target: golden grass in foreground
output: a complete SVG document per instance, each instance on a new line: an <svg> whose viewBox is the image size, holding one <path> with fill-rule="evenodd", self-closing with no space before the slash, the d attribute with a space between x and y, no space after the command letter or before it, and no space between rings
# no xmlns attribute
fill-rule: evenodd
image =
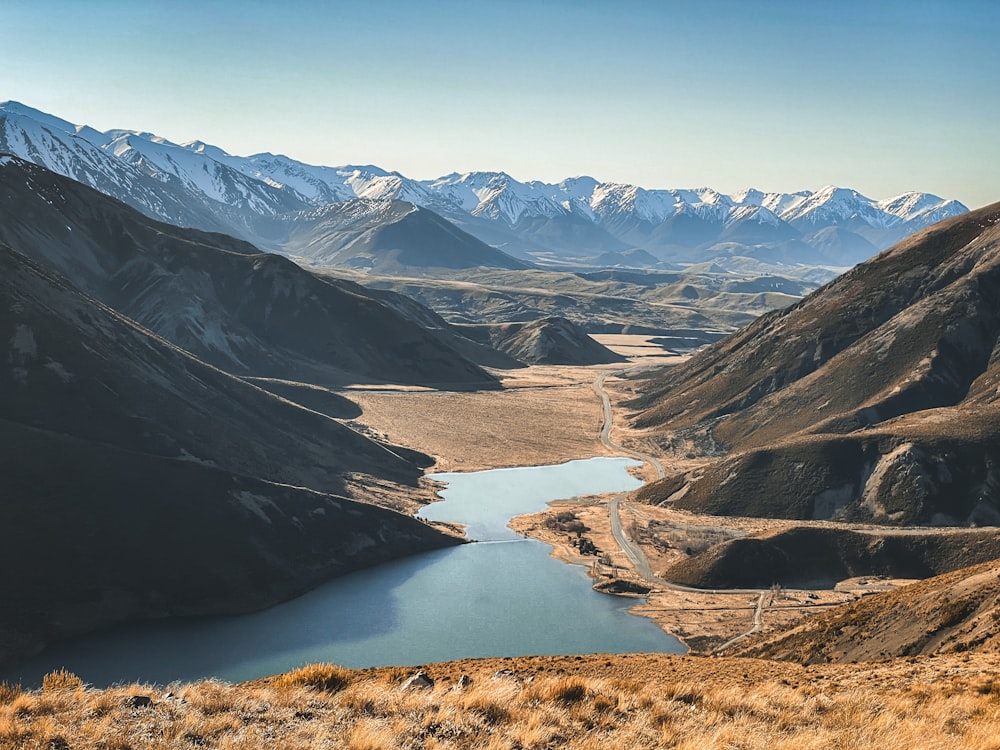
<svg viewBox="0 0 1000 750"><path fill-rule="evenodd" d="M669 656L625 657L591 656L469 661L425 667L436 683L430 689L403 691L400 686L412 669L351 671L330 665L315 665L284 675L235 686L213 681L159 688L137 685L102 690L84 689L65 673L47 682L42 690L22 693L9 686L0 689L0 746L7 748L245 748L348 748L352 750L388 750L392 748L479 748L501 750L562 747L598 750L613 748L889 748L1000 748L1000 680L997 676L998 659L941 657L845 667L808 668L742 659L695 659ZM461 673L473 678L467 687L459 684Z"/></svg>

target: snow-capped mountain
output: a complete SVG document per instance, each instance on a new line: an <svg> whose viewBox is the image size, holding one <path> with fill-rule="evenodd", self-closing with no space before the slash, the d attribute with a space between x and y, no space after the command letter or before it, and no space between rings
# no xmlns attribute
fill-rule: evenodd
<svg viewBox="0 0 1000 750"><path fill-rule="evenodd" d="M110 137L86 127L80 127L13 102L0 105L0 152L15 155L94 188L156 218L184 226L191 226L214 231L230 231L229 223L216 217L210 207L189 192L172 176L155 177L120 159L101 147L112 141Z"/></svg>
<svg viewBox="0 0 1000 750"><path fill-rule="evenodd" d="M430 190L446 197L474 216L483 217L502 222L515 228L522 217L557 217L567 213L567 209L548 196L545 188L551 187L540 183L521 183L505 173L474 172L461 175L453 174L428 183L422 183Z"/></svg>
<svg viewBox="0 0 1000 750"><path fill-rule="evenodd" d="M186 148L152 134L127 131L109 131L110 140L101 147L120 160L151 176L167 181L172 177L179 181L185 191L239 209L262 215L268 215L303 209L309 203L306 199L288 186L274 181L254 178L212 156L225 156L221 149L206 148L200 151Z"/></svg>
<svg viewBox="0 0 1000 750"><path fill-rule="evenodd" d="M71 123L15 102L0 103L0 152L8 152L90 185L155 217L178 224L234 234L270 249L295 252L287 243L290 214L307 221L312 208L358 199L406 201L439 214L482 241L515 255L548 262L581 261L640 248L665 262L691 263L735 257L783 257L786 261L807 265L852 265L872 246L877 251L934 222L969 210L960 203L917 191L876 201L852 189L828 186L814 192L768 193L750 188L728 196L711 188L652 190L633 185L603 182L583 175L552 184L537 181L521 182L504 172L453 173L433 180L414 180L376 166L317 166L267 152L241 158L200 140L179 145L152 134L126 130L101 131Z"/></svg>

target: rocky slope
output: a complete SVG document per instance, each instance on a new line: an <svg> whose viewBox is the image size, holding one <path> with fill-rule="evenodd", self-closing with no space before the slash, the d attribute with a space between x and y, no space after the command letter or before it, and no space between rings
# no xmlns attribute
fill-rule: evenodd
<svg viewBox="0 0 1000 750"><path fill-rule="evenodd" d="M649 486L642 494L650 502L672 501L679 506L717 513L784 517L864 519L884 523L1000 523L1000 481L995 468L1000 457L1000 416L996 398L1000 367L1000 204L934 225L859 266L785 310L769 313L682 365L646 383L643 396L635 402L635 423L664 438L684 435L726 455L696 471Z"/></svg>
<svg viewBox="0 0 1000 750"><path fill-rule="evenodd" d="M408 507L425 492L417 488L422 472L413 455L371 441L321 413L299 407L201 361L78 290L38 262L0 244L0 424L2 492L0 496L0 566L9 573L0 579L0 661L28 653L47 641L133 618L230 612L264 606L300 592L330 576L410 552L455 542L416 520L372 504Z"/></svg>

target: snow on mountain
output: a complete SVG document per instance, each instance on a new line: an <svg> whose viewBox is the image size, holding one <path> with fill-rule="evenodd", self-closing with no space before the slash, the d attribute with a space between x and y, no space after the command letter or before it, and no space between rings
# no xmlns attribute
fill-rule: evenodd
<svg viewBox="0 0 1000 750"><path fill-rule="evenodd" d="M599 219L595 213L591 201L594 193L600 183L592 177L586 176L577 176L579 177L568 178L553 186L538 182L528 183L539 189L545 191L548 197L563 207L567 212L580 214L594 223L599 223Z"/></svg>
<svg viewBox="0 0 1000 750"><path fill-rule="evenodd" d="M789 223L813 227L834 225L851 220L860 220L872 227L888 227L898 222L898 218L879 210L872 199L866 197L854 190L831 186L827 186L816 192L792 202L780 215L783 220Z"/></svg>
<svg viewBox="0 0 1000 750"><path fill-rule="evenodd" d="M11 154L94 188L156 218L183 226L193 226L212 231L232 231L230 224L217 216L211 208L189 193L173 177L166 182L157 179L115 156L96 144L110 142L110 138L94 136L92 129L76 126L14 102L0 104L0 151Z"/></svg>
<svg viewBox="0 0 1000 750"><path fill-rule="evenodd" d="M67 121L15 101L7 101L0 104L0 112L8 115L30 119L51 131L76 135L98 146L102 146L109 139L106 135L86 125L77 126Z"/></svg>
<svg viewBox="0 0 1000 750"><path fill-rule="evenodd" d="M932 194L915 192L908 192L895 197L878 201L875 205L881 210L919 228L964 212L968 210L960 203L953 200L946 200Z"/></svg>
<svg viewBox="0 0 1000 750"><path fill-rule="evenodd" d="M197 150L184 147L152 134L127 131L116 131L104 148L118 158L157 178L166 174L175 176L186 189L232 207L266 215L304 208L307 204L305 199L287 186L255 179L221 161L214 159L211 154L228 157L221 149L203 146Z"/></svg>
<svg viewBox="0 0 1000 750"><path fill-rule="evenodd" d="M472 215L503 222L510 226L515 226L522 217L559 217L571 211L549 195L549 186L542 183L522 183L503 172L472 172L460 175L455 173L439 179L422 183L431 191L442 194Z"/></svg>
<svg viewBox="0 0 1000 750"><path fill-rule="evenodd" d="M780 215L793 204L798 204L802 198L807 198L812 194L806 191L790 193L765 193L752 187L735 193L731 197L735 205L755 205L764 207L779 217Z"/></svg>
<svg viewBox="0 0 1000 750"><path fill-rule="evenodd" d="M461 174L456 172L446 175L435 180L427 180L421 183L431 191L444 196L456 203L463 210L471 214L480 205L480 199L476 189L481 189L489 180L490 173L480 172Z"/></svg>
<svg viewBox="0 0 1000 750"><path fill-rule="evenodd" d="M68 122L45 114L15 102L0 103L0 150L33 162L89 185L96 186L97 176L112 173L116 170L115 160L85 138L79 135L75 126Z"/></svg>
<svg viewBox="0 0 1000 750"><path fill-rule="evenodd" d="M419 183L394 172L388 172L376 167L366 166L364 167L342 167L337 170L344 178L344 183L353 190L355 197L383 200L387 199L407 201L424 206L434 202L435 196Z"/></svg>
<svg viewBox="0 0 1000 750"><path fill-rule="evenodd" d="M735 207L729 212L725 224L729 226L739 222L748 222L765 225L778 226L782 223L780 218L770 210L759 205L741 205Z"/></svg>
<svg viewBox="0 0 1000 750"><path fill-rule="evenodd" d="M782 242L800 235L804 242L826 227L837 227L858 233L881 248L933 222L969 210L960 203L917 191L876 202L853 189L829 186L815 192L768 193L751 188L728 195L707 187L688 189L651 189L579 176L554 184L537 181L521 182L504 172L457 172L432 180L414 180L373 165L315 166L272 152L239 157L199 140L179 145L153 134L126 130L99 131L72 123L15 102L0 103L0 150L39 164L105 192L157 218L179 224L229 232L259 242L260 221L357 198L406 201L441 214L490 244L520 248L526 253L584 253L602 243L614 251L639 247L652 253L709 247L733 227L755 225L753 243ZM776 229L770 240L765 227Z"/></svg>
<svg viewBox="0 0 1000 750"><path fill-rule="evenodd" d="M480 205L472 211L473 215L505 220L512 227L524 216L537 217L559 217L567 210L532 185L518 182L505 173L501 172L490 179L486 186L476 194L480 197Z"/></svg>
<svg viewBox="0 0 1000 750"><path fill-rule="evenodd" d="M597 186L590 201L595 214L603 219L607 219L624 214L632 214L638 219L654 224L658 224L676 213L683 202L675 192L662 190L650 191L633 185L606 183Z"/></svg>
<svg viewBox="0 0 1000 750"><path fill-rule="evenodd" d="M267 153L261 153L246 157L235 157L227 155L226 163L251 177L277 185L286 185L301 195L312 205L321 205L347 200L357 197L352 189L345 184L342 170L330 167L309 165L284 156Z"/></svg>
<svg viewBox="0 0 1000 750"><path fill-rule="evenodd" d="M906 226L911 232L968 211L964 204L952 199L943 201L937 205L929 206L910 218L906 219Z"/></svg>
<svg viewBox="0 0 1000 750"><path fill-rule="evenodd" d="M767 195L761 191L753 188L748 188L731 195L733 203L737 205L744 205L761 206Z"/></svg>

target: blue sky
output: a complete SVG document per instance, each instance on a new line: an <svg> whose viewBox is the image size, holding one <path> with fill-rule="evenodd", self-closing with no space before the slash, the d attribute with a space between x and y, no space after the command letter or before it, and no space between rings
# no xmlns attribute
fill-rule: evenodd
<svg viewBox="0 0 1000 750"><path fill-rule="evenodd" d="M14 99L80 124L152 131L178 142L199 138L238 155L270 150L320 164L372 163L421 179L456 171L503 169L519 179L557 180L581 174L651 187L713 187L728 192L751 186L766 190L816 189L827 184L851 186L877 199L916 189L958 198L973 208L1000 199L1000 3L951 0L800 2L509 0L320 2L144 0L4 0L0 7L0 100Z"/></svg>

